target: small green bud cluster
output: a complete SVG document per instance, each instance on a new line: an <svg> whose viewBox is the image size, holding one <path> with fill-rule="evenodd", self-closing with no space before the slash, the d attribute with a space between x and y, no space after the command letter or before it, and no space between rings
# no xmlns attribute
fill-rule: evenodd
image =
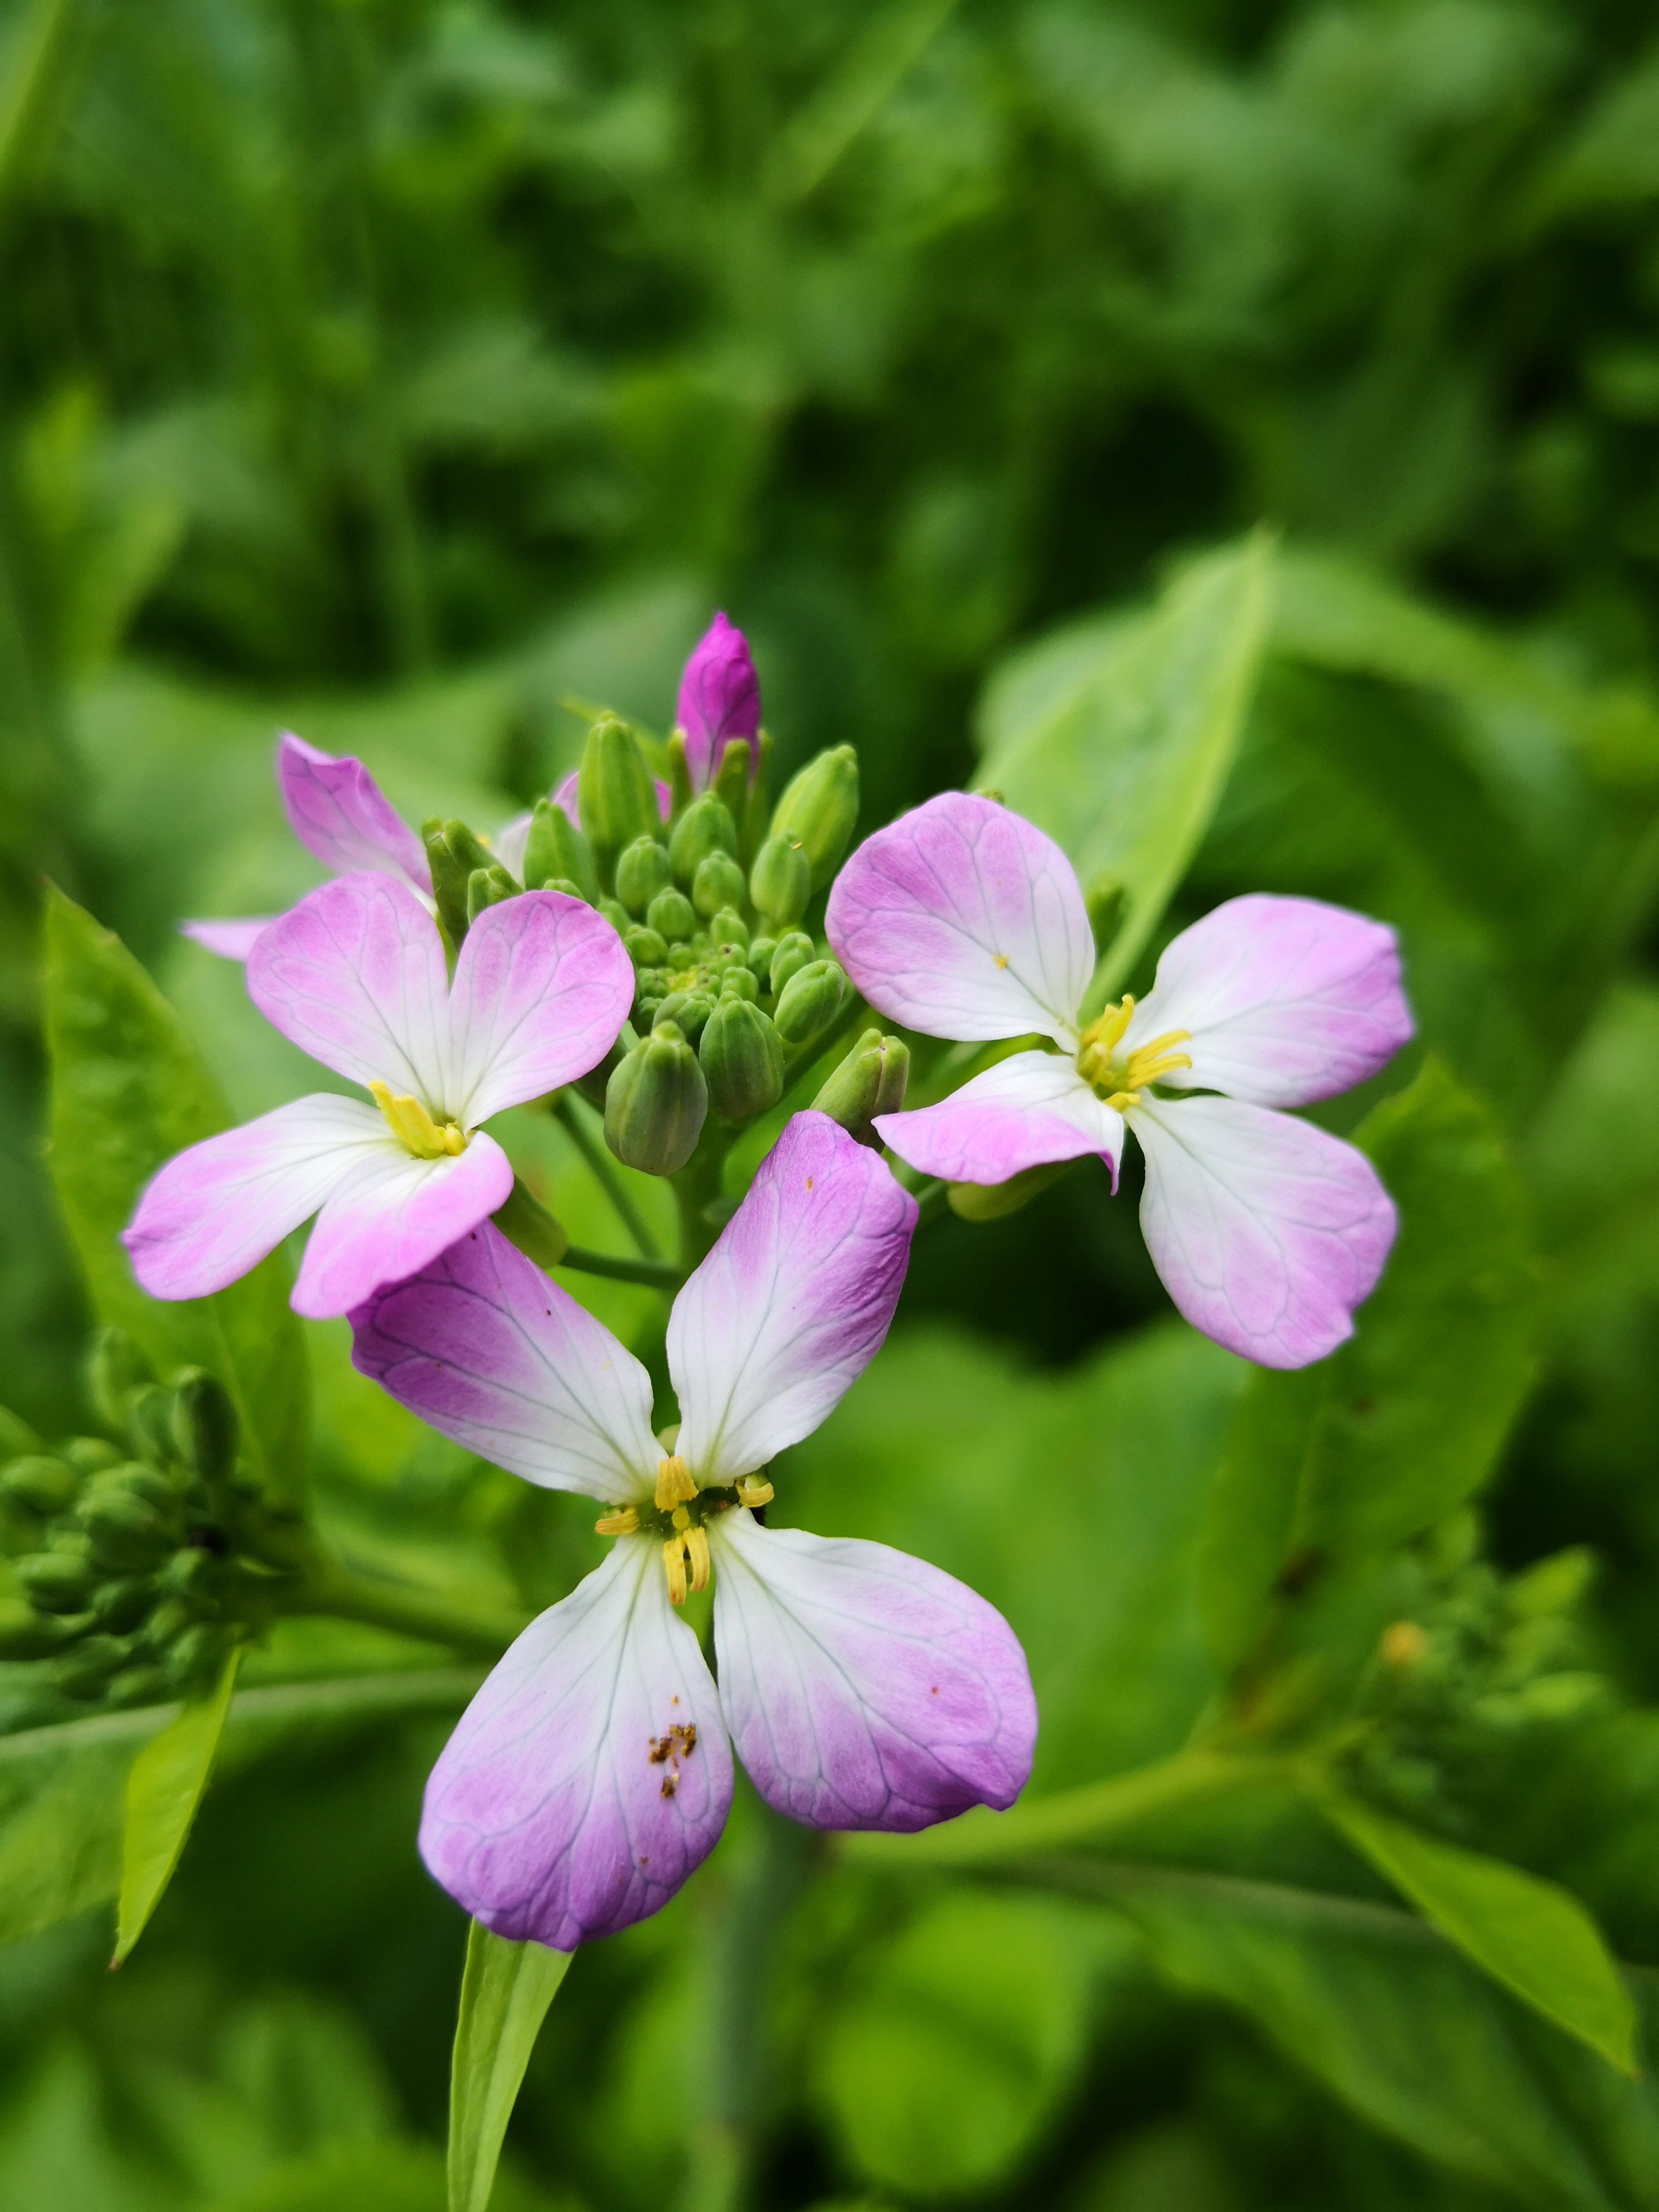
<svg viewBox="0 0 1659 2212"><path fill-rule="evenodd" d="M235 1639L260 1613L258 1581L299 1562L306 1542L298 1518L270 1507L239 1459L236 1413L222 1385L201 1370L184 1370L162 1386L131 1338L110 1329L96 1339L89 1367L90 1397L109 1435L71 1437L47 1449L12 1415L0 1416L12 1454L0 1468L0 1546L12 1559L16 1596L0 1602L0 1659L43 1661L46 1683L63 1696L123 1707L201 1693L216 1678Z"/></svg>

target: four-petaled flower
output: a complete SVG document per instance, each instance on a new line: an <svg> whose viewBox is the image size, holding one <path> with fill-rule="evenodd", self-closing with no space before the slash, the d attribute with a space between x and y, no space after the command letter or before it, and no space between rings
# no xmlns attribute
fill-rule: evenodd
<svg viewBox="0 0 1659 2212"><path fill-rule="evenodd" d="M659 1909L718 1839L732 1796L732 1747L764 1799L782 1814L817 1827L915 1830L977 1804L1010 1805L1030 1773L1036 1712L1024 1656L1010 1627L986 1601L937 1569L878 1544L763 1528L752 1513L773 1494L760 1470L822 1421L884 1340L902 1279L917 1209L880 1161L820 1113L791 1121L712 1252L677 1297L667 1331L667 1361L683 1416L677 1436L653 1437L647 1370L614 1337L486 1223L410 1281L381 1291L353 1315L356 1364L441 1432L535 1483L588 1493L613 1505L599 1527L618 1540L606 1562L524 1632L483 1685L439 1759L426 1789L420 1848L433 1875L471 1914L500 1934L568 1949ZM714 1570L718 1687L674 1606Z"/></svg>
<svg viewBox="0 0 1659 2212"><path fill-rule="evenodd" d="M320 887L261 931L248 958L249 994L276 1028L325 1066L369 1090L374 1104L327 1094L303 1097L177 1155L150 1182L124 1236L139 1283L155 1297L176 1299L206 1295L235 1280L314 1212L318 1214L292 1297L300 1313L317 1317L343 1314L380 1286L414 1273L507 1200L514 1179L507 1156L478 1125L505 1108L532 1100L589 1071L611 1046L632 1005L635 970L612 927L583 902L554 891L531 892L485 908L468 933L449 982L439 927L408 884L386 873L356 872Z"/></svg>
<svg viewBox="0 0 1659 2212"><path fill-rule="evenodd" d="M1091 926L1074 872L1057 844L993 799L957 793L935 798L866 842L836 880L825 927L840 961L873 1008L926 1034L965 1041L1008 1040L1034 1033L1059 1048L1017 1051L935 1105L877 1118L875 1127L890 1148L917 1170L956 1182L996 1185L1030 1168L1097 1153L1117 1176L1127 1122L1146 1160L1141 1224L1153 1262L1181 1313L1219 1343L1268 1367L1295 1368L1325 1355L1352 1332L1352 1311L1375 1286L1395 1231L1395 1210L1368 1160L1354 1148L1282 1109L1335 1095L1376 1072L1413 1034L1393 933L1380 923L1311 899L1253 895L1231 900L1177 936L1163 952L1152 990L1139 1006L1128 997L1085 1024L1079 1012L1096 963Z"/></svg>
<svg viewBox="0 0 1659 2212"><path fill-rule="evenodd" d="M732 625L723 611L719 612L686 663L678 694L676 722L684 738L687 769L694 792L708 789L717 775L729 740L745 739L750 744L749 777L751 783L758 766L754 744L760 721L759 684L744 635Z"/></svg>

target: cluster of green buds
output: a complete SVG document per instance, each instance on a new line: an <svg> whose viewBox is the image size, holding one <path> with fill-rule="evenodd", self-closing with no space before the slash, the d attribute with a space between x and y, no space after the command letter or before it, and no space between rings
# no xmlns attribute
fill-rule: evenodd
<svg viewBox="0 0 1659 2212"><path fill-rule="evenodd" d="M89 1366L90 1398L107 1434L70 1437L47 1449L18 1418L0 1409L0 1448L11 1455L0 1468L0 1545L11 1560L12 1595L0 1602L0 1659L41 1661L45 1685L66 1698L123 1707L199 1694L216 1679L234 1643L270 1610L269 1591L301 1558L307 1540L299 1517L270 1504L238 1456L238 1423L229 1398L216 1380L200 1370L183 1370L162 1385L130 1337L107 1329L96 1340Z"/></svg>

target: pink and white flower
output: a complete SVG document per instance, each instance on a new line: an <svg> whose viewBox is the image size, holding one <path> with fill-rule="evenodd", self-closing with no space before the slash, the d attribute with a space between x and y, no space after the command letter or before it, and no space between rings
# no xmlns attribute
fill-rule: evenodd
<svg viewBox="0 0 1659 2212"><path fill-rule="evenodd" d="M979 1804L1009 1806L1030 1774L1036 1713L1023 1652L1003 1618L967 1588L928 1565L878 1544L763 1527L754 1514L772 1495L764 1465L820 1424L884 1341L902 1284L917 1209L882 1163L821 1114L793 1119L714 1249L677 1297L667 1332L667 1360L683 1416L677 1435L653 1436L647 1372L612 1335L486 1223L410 1280L380 1291L352 1315L356 1364L439 1431L535 1483L590 1494L614 1508L598 1525L617 1540L607 1561L526 1629L486 1680L439 1759L426 1790L420 1849L433 1875L475 1917L502 1936L568 1950L658 1911L714 1847L730 1808L733 1749L769 1805L815 1827L915 1830ZM718 1687L676 1605L714 1574Z"/></svg>
<svg viewBox="0 0 1659 2212"><path fill-rule="evenodd" d="M334 1072L365 1086L374 1103L313 1094L195 1146L167 1163L147 1186L124 1237L142 1287L161 1299L203 1297L240 1278L312 1214L317 1215L292 1297L296 1310L315 1318L343 1314L383 1284L414 1273L507 1200L514 1179L507 1156L479 1125L505 1108L532 1100L587 1072L608 1052L629 1012L635 984L631 962L611 926L582 902L553 891L530 892L486 908L468 933L449 981L441 934L410 884L389 873L353 872L318 889L262 930L247 959L249 995L279 1030Z"/></svg>
<svg viewBox="0 0 1659 2212"><path fill-rule="evenodd" d="M1006 1057L936 1105L877 1118L874 1127L891 1150L917 1170L956 1182L997 1185L1028 1169L1097 1153L1117 1177L1127 1126L1139 1139L1146 1164L1141 1224L1154 1264L1181 1313L1216 1341L1267 1367L1296 1368L1324 1356L1352 1333L1352 1313L1376 1285L1396 1230L1395 1209L1370 1164L1354 1147L1280 1110L1335 1095L1379 1070L1413 1033L1393 932L1374 921L1309 898L1250 895L1229 901L1169 944L1146 1000L1124 1000L1085 1025L1080 1012L1096 962L1091 926L1073 869L1059 847L1031 823L985 797L953 792L934 799L866 841L837 878L828 904L827 934L843 966L873 1008L923 1033L964 1041L1008 1040L1034 1033L1049 1042Z"/></svg>

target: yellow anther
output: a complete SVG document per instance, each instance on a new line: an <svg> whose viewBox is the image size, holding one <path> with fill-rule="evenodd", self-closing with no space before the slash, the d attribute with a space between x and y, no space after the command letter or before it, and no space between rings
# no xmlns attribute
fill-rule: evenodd
<svg viewBox="0 0 1659 2212"><path fill-rule="evenodd" d="M672 1516L672 1522L675 1528L683 1531L690 1527L690 1517L687 1508L683 1504L675 1508Z"/></svg>
<svg viewBox="0 0 1659 2212"><path fill-rule="evenodd" d="M1193 1066L1189 1056L1169 1048L1190 1040L1190 1032L1174 1030L1132 1051L1122 1063L1115 1058L1115 1048L1129 1026L1136 1001L1127 994L1118 1006L1109 1007L1083 1032L1077 1063L1079 1073L1109 1107L1120 1111L1139 1103L1140 1091L1168 1073Z"/></svg>
<svg viewBox="0 0 1659 2212"><path fill-rule="evenodd" d="M637 1532L639 1526L638 1511L633 1505L618 1508L600 1517L595 1523L595 1533L607 1536L623 1536Z"/></svg>
<svg viewBox="0 0 1659 2212"><path fill-rule="evenodd" d="M751 1510L756 1510L769 1503L775 1494L774 1486L769 1481L750 1476L738 1478L735 1486L738 1499L742 1505Z"/></svg>
<svg viewBox="0 0 1659 2212"><path fill-rule="evenodd" d="M461 1154L465 1146L465 1136L453 1121L440 1126L422 1103L411 1094L394 1095L387 1084L375 1079L368 1086L388 1125L404 1146L416 1158L429 1160Z"/></svg>
<svg viewBox="0 0 1659 2212"><path fill-rule="evenodd" d="M707 1587L710 1574L710 1556L708 1538L704 1529L700 1526L688 1529L684 1540L684 1547L691 1569L690 1588L698 1592Z"/></svg>
<svg viewBox="0 0 1659 2212"><path fill-rule="evenodd" d="M1124 1073L1127 1088L1140 1088L1177 1069L1190 1069L1192 1063L1190 1055L1169 1050L1170 1047L1190 1041L1190 1033L1182 1029L1170 1031L1131 1053Z"/></svg>
<svg viewBox="0 0 1659 2212"><path fill-rule="evenodd" d="M659 1510L668 1511L679 1503L694 1498L697 1493L684 1459L676 1452L659 1460L655 1485L654 1501Z"/></svg>
<svg viewBox="0 0 1659 2212"><path fill-rule="evenodd" d="M1109 1006L1082 1032L1081 1043L1084 1047L1098 1046L1109 1052L1119 1041L1126 1031L1133 1013L1135 1001L1132 994L1127 994L1117 1006Z"/></svg>
<svg viewBox="0 0 1659 2212"><path fill-rule="evenodd" d="M995 954L994 957L996 967L1000 970L1006 970L1010 963L1010 956L1003 954Z"/></svg>
<svg viewBox="0 0 1659 2212"><path fill-rule="evenodd" d="M678 1607L684 1602L689 1587L686 1569L685 1539L677 1534L664 1544L663 1555L671 1601Z"/></svg>

